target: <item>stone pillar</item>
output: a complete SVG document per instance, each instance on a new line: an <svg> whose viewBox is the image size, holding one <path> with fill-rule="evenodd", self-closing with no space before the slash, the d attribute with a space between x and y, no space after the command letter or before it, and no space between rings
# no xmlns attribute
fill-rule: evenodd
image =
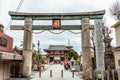
<svg viewBox="0 0 120 80"><path fill-rule="evenodd" d="M90 74L89 76L89 72L88 72L91 67L91 58L90 45L90 35L89 22L89 18L82 18L81 22L82 26L82 53L83 65L82 63L83 69L83 75L85 78L89 78Z"/></svg>
<svg viewBox="0 0 120 80"><path fill-rule="evenodd" d="M103 25L102 24L102 20L98 19L100 20L95 20L95 41L96 45L95 43L96 51L96 64L97 70L99 74L102 74L102 79L103 77L103 71L105 70L104 61L104 51L105 51L103 38L103 34L102 29ZM103 78L102 80L104 80Z"/></svg>
<svg viewBox="0 0 120 80"><path fill-rule="evenodd" d="M27 18L25 19L25 23L24 27L25 27L24 31L24 35L23 48L23 53L24 59L23 63L22 76L27 77L27 78L31 76L31 71L32 57L32 26L33 20L29 18Z"/></svg>

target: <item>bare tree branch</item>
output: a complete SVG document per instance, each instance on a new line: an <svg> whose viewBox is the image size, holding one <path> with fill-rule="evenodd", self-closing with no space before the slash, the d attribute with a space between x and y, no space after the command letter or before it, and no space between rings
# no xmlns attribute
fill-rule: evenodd
<svg viewBox="0 0 120 80"><path fill-rule="evenodd" d="M120 19L120 0L116 0L111 6L111 8L109 8L109 10L111 14L111 15L115 15L119 21Z"/></svg>

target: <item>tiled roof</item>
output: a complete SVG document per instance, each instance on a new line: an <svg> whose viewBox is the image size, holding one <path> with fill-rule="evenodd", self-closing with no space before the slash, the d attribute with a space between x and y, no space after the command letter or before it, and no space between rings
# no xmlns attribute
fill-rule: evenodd
<svg viewBox="0 0 120 80"><path fill-rule="evenodd" d="M70 50L65 47L67 46L62 45L50 45L48 49L49 50Z"/></svg>

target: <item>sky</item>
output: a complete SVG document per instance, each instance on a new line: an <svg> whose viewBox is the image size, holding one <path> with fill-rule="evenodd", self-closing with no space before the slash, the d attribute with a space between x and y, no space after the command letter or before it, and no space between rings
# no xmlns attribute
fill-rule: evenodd
<svg viewBox="0 0 120 80"><path fill-rule="evenodd" d="M20 8L18 12L24 12L41 13L66 13L81 12L96 11L103 10L107 10L110 6L113 1L114 0L24 0L24 1ZM65 33L59 34L53 34L47 31L42 32L44 33L38 34L33 34L33 42L36 46L36 50L37 49L37 45L38 39L40 42L40 46L41 50L45 49L49 47L49 45L68 45L68 39L70 39L70 44L79 54L81 51L81 34L73 34L68 31L63 32ZM14 46L18 46L19 47L21 43L22 40L23 42L23 33L22 29L21 31L10 30L10 26L9 23L11 19L8 13L8 11L16 11L16 9L20 1L21 0L0 0L0 23L4 25L5 26L4 31L7 34L12 37L13 37L14 41ZM115 45L115 40L114 29L112 29L109 27L115 23L114 16L113 18L110 16L108 11L106 11L106 14L104 19L106 23L105 23L107 27L108 27L112 30L112 34L110 35L114 38L112 44L114 47ZM80 23L79 19L74 21L62 21L62 24L74 24L79 25ZM34 24L39 24L43 25L48 24L52 24L52 22L50 21L34 21L33 25ZM24 24L24 21L14 21L10 24L20 25ZM93 24L93 22L92 20L90 24ZM80 30L76 31L73 32L79 32ZM53 31L56 32L61 32L59 31ZM44 53L44 51L41 52ZM41 31L36 31L39 32ZM35 30L34 32L36 32Z"/></svg>

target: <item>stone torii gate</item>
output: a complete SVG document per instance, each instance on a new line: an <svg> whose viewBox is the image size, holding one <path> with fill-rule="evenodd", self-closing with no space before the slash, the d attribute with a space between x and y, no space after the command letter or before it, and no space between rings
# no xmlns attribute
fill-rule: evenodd
<svg viewBox="0 0 120 80"><path fill-rule="evenodd" d="M9 13L11 17L12 20L25 20L25 21L24 25L11 25L11 29L14 30L24 30L23 53L24 59L23 64L22 75L25 77L30 77L31 75L31 71L32 55L32 30L52 30L51 26L53 25L33 25L33 20L51 20L55 19L66 20L81 20L81 25L62 25L61 30L80 30L81 28L82 32L82 48L83 64L83 76L88 77L88 75L86 74L88 74L87 70L91 67L92 67L91 62L91 55L90 46L91 48L90 41L90 28L88 28L94 25L90 25L89 22L90 19L102 19L105 12L104 10L100 11L90 12L74 13L30 13L14 12L10 11Z"/></svg>

